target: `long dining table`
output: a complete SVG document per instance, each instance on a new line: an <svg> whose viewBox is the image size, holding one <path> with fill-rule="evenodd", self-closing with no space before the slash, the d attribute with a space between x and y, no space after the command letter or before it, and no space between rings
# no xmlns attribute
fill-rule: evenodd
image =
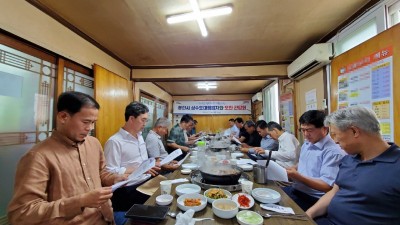
<svg viewBox="0 0 400 225"><path fill-rule="evenodd" d="M274 181L269 180L267 184L258 184L254 182L253 189L262 187L265 188L270 188L277 191L281 194L281 199L279 205L292 208L296 214L306 214ZM239 224L236 218L228 219L222 219L213 214L212 207L208 202L205 209L194 214L194 218L214 218L214 220L209 220L199 221L195 223L201 225L226 224ZM311 218L307 217L307 220L297 220L290 218L283 218L273 216L269 218L264 218L264 224L271 225L309 225L316 224ZM173 202L169 206L171 211L175 212L180 211L177 205L177 201L176 201L179 196L175 193L175 187L183 183L172 184L171 194L174 198ZM179 169L169 174L166 177L171 180L181 178L188 178L190 181L190 176L181 174ZM160 195L160 188L143 204L148 205L156 205L156 197ZM156 224L168 225L176 224L176 219L169 216L167 216L166 219ZM260 202L255 200L255 204L250 210L257 212L262 210L264 210L260 208ZM129 219L124 225L132 225L137 224L133 221ZM246 172L249 177L252 182L253 180L253 172ZM233 195L241 191L237 191L232 193ZM202 195L205 190L201 190Z"/></svg>

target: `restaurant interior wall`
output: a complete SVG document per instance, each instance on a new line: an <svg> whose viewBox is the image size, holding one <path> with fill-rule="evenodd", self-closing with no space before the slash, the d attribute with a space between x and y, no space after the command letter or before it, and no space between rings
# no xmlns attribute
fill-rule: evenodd
<svg viewBox="0 0 400 225"><path fill-rule="evenodd" d="M308 76L302 79L295 82L295 93L296 91L295 100L295 106L296 104L295 112L296 116L295 118L295 122L298 126L298 119L303 113L307 111L306 97L306 93L311 91L312 93L315 89L316 97L316 109L321 110L328 110L325 108L324 99L328 99L328 96L326 96L326 87L324 84L324 74L323 67ZM296 136L302 144L304 140L301 133L299 131Z"/></svg>
<svg viewBox="0 0 400 225"><path fill-rule="evenodd" d="M210 132L214 133L228 128L228 119L233 118L242 117L244 121L252 119L252 114L246 115L192 115L194 119L198 121L198 125L196 127L196 131L203 131ZM239 95L207 95L185 96L173 96L173 100L177 100L196 101L196 100L203 101L216 101L221 100L219 101L230 100L250 100L254 94L241 94Z"/></svg>
<svg viewBox="0 0 400 225"><path fill-rule="evenodd" d="M134 86L133 90L134 98L135 102L140 100L140 91L142 91L150 94L154 96L167 102L169 107L168 108L168 113L172 113L172 107L173 97L168 93L163 90L154 84L150 82L134 82Z"/></svg>
<svg viewBox="0 0 400 225"><path fill-rule="evenodd" d="M111 71L127 79L130 77L130 68L124 65L90 43L78 35L50 17L24 0L15 0L11 1L7 0L0 0L0 28L47 49L89 68L91 68L94 63L101 65Z"/></svg>

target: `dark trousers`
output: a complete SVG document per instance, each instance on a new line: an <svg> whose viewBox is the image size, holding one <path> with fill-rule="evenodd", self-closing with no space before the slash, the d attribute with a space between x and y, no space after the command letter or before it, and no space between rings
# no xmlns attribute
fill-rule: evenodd
<svg viewBox="0 0 400 225"><path fill-rule="evenodd" d="M319 198L314 197L302 192L295 189L291 186L287 186L282 188L285 193L301 208L305 211L307 210L316 203L319 199Z"/></svg>
<svg viewBox="0 0 400 225"><path fill-rule="evenodd" d="M127 211L135 204L142 204L147 201L147 200L150 196L144 194L136 190L137 187L141 185L141 184L138 185L130 186L118 188L119 189L115 190L111 199L112 203L113 210L116 211Z"/></svg>

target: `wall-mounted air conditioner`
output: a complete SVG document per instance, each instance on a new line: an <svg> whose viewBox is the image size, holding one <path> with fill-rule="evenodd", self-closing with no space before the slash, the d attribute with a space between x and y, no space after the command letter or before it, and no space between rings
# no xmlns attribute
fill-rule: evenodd
<svg viewBox="0 0 400 225"><path fill-rule="evenodd" d="M287 67L288 77L291 79L300 79L305 76L316 70L329 63L333 56L333 47L332 43L323 43L319 44L315 44L307 50L295 60Z"/></svg>
<svg viewBox="0 0 400 225"><path fill-rule="evenodd" d="M252 102L255 102L262 101L262 93L260 92L256 93L252 98Z"/></svg>

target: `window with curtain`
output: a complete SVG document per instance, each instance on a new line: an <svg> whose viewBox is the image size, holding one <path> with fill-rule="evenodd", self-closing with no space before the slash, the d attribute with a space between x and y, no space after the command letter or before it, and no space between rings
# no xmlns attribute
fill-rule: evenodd
<svg viewBox="0 0 400 225"><path fill-rule="evenodd" d="M263 114L266 122L273 121L279 123L279 100L278 83L279 82L275 81L263 89L263 108L264 106Z"/></svg>

